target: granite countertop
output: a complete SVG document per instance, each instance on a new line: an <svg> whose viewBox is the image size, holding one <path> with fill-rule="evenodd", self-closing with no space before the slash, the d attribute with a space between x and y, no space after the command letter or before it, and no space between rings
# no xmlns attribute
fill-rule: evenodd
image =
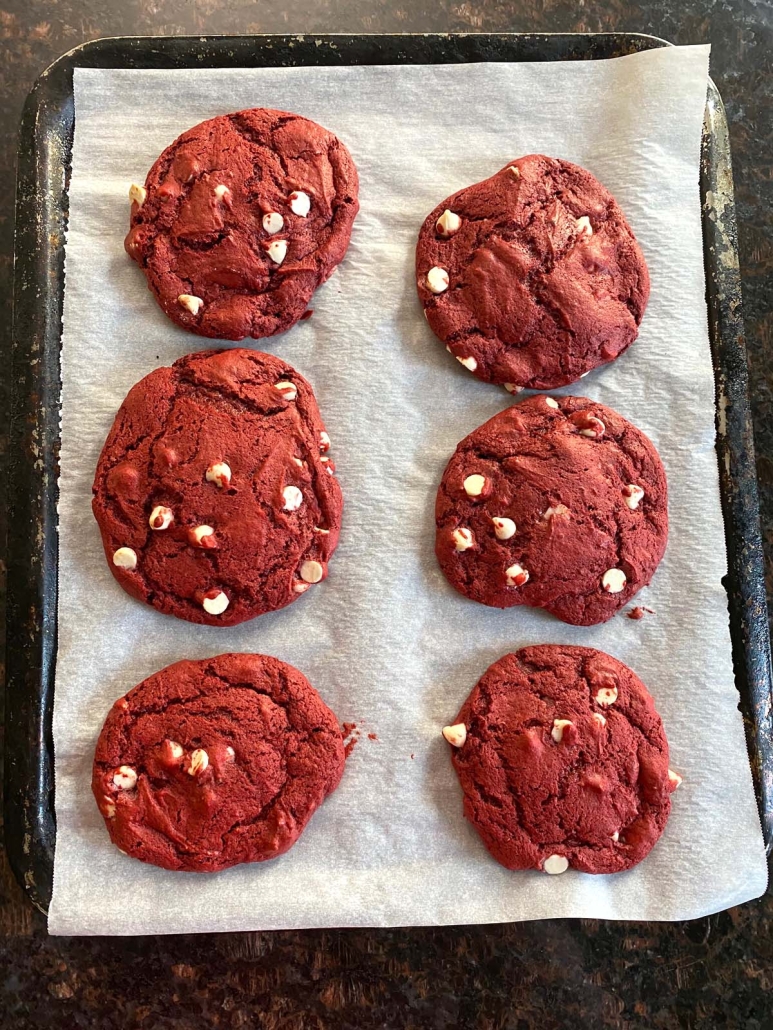
<svg viewBox="0 0 773 1030"><path fill-rule="evenodd" d="M773 1028L769 993L773 988L773 895L724 913L684 924L560 921L464 928L282 932L124 939L47 937L44 918L32 910L16 885L0 850L0 1027L129 1027L260 1027L269 1030L308 1030L312 1028L479 1028L485 1030L574 1027L658 1028ZM643 31L680 43L712 42L712 73L726 104L732 141L751 384L769 595L773 585L773 317L769 298L773 292L773 7L762 0L649 0L481 0L382 4L376 0L265 0L260 4L237 4L224 0L106 0L7 0L0 12L4 59L0 66L1 136L0 215L0 344L7 369L11 299L14 170L17 126L24 97L38 73L64 51L88 39L109 35L356 31ZM7 373L0 386L0 483L7 458L7 414L10 383ZM1 513L0 540L5 538L5 512Z"/></svg>

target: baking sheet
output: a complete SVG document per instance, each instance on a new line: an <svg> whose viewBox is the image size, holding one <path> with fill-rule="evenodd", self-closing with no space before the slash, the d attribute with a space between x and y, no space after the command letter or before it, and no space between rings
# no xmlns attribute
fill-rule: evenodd
<svg viewBox="0 0 773 1030"><path fill-rule="evenodd" d="M695 917L760 895L767 884L765 859L732 672L726 596L720 581L726 567L714 445L714 388L706 326L698 178L708 47L662 49L612 61L540 64L181 71L75 70L76 117L64 311L59 637L54 716L57 840L49 929L55 933L156 933L284 927L488 922L556 916L673 919ZM178 330L164 318L121 246L128 218L127 183L141 180L158 152L184 128L216 114L258 104L297 111L326 125L348 144L361 172L361 210L346 260L313 300L314 316L288 333L257 345L289 360L314 383L346 499L344 530L328 581L288 609L231 630L181 624L129 600L108 573L89 505L93 467L115 411L129 387L150 370L209 343ZM555 154L589 167L617 196L643 246L652 275L652 295L639 340L617 363L582 380L582 393L617 408L653 438L669 474L672 531L665 560L642 600L658 613L638 623L619 617L603 627L573 629L538 611L493 611L456 596L437 569L433 549L433 493L457 440L512 401L503 391L476 381L450 358L427 328L415 295L412 252L419 224L439 198L532 150ZM272 653L304 670L342 720L357 722L360 735L338 792L324 804L293 851L275 862L208 875L174 874L141 865L114 851L89 792L91 756L103 717L115 697L155 670L182 657L202 658L229 649ZM671 743L671 765L685 775L665 835L641 867L619 876L512 874L495 864L461 816L461 796L439 731L488 665L507 650L538 642L580 643L607 650L636 669L655 697Z"/></svg>

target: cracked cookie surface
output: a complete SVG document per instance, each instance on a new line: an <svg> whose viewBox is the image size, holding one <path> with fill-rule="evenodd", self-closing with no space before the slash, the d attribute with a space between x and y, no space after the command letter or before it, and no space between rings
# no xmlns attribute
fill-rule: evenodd
<svg viewBox="0 0 773 1030"><path fill-rule="evenodd" d="M644 434L612 409L584 398L534 396L503 411L471 433L458 446L444 472L436 499L436 555L449 582L468 598L493 607L506 608L522 604L543 608L572 625L591 625L608 620L650 581L665 551L668 529L666 475L656 449Z"/></svg>
<svg viewBox="0 0 773 1030"><path fill-rule="evenodd" d="M181 661L155 673L113 704L99 736L93 768L92 790L114 845L134 858L168 869L211 873L237 864L274 858L291 848L324 798L338 786L344 767L344 746L337 719L300 671L270 656L232 653L201 661Z"/></svg>
<svg viewBox="0 0 773 1030"><path fill-rule="evenodd" d="M199 335L231 340L266 337L287 330L303 316L314 290L329 277L346 252L358 206L358 176L348 149L331 133L311 120L285 112L259 108L228 114L204 122L185 132L162 153L149 172L144 187L132 187L131 227L124 244L129 255L140 265L162 309L176 324Z"/></svg>
<svg viewBox="0 0 773 1030"><path fill-rule="evenodd" d="M538 869L554 873L570 868L589 873L612 873L631 868L646 856L662 834L670 812L670 794L678 784L678 777L668 775L669 750L661 719L645 686L630 668L603 652L582 647L539 644L502 657L485 672L454 721L467 729L463 744L451 748L452 760L464 791L464 811L494 858L509 869Z"/></svg>
<svg viewBox="0 0 773 1030"><path fill-rule="evenodd" d="M325 578L328 561L338 542L344 500L327 452L331 446L310 385L293 367L273 356L239 348L186 355L169 367L157 369L134 386L122 404L100 456L93 486L93 506L110 570L127 593L165 613L200 624L233 625L287 605Z"/></svg>
<svg viewBox="0 0 773 1030"><path fill-rule="evenodd" d="M643 254L617 202L589 172L568 162L534 154L513 162L490 178L459 191L440 203L422 224L416 252L417 288L429 325L456 358L478 378L505 385L513 393L523 388L548 389L571 383L590 370L619 356L636 338L649 295L649 277Z"/></svg>

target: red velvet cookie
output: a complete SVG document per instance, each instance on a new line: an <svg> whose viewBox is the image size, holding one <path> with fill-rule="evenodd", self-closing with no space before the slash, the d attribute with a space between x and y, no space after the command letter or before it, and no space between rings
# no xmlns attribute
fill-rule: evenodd
<svg viewBox="0 0 773 1030"><path fill-rule="evenodd" d="M466 597L500 609L522 604L546 609L567 623L587 626L608 620L651 580L665 550L668 528L666 475L656 450L644 434L612 409L583 398L534 396L498 414L462 440L443 474L436 501L436 555L449 582Z"/></svg>
<svg viewBox="0 0 773 1030"><path fill-rule="evenodd" d="M317 807L338 786L344 767L344 745L336 718L300 671L270 656L231 653L201 661L180 661L147 678L114 704L99 735L93 768L92 789L114 845L134 858L168 869L211 873L241 863L267 860L286 852L296 842Z"/></svg>
<svg viewBox="0 0 773 1030"><path fill-rule="evenodd" d="M452 759L464 792L464 811L494 858L509 869L541 869L549 873L563 873L568 867L589 873L611 873L627 870L642 860L660 838L670 813L670 794L682 780L668 769L669 750L662 724L648 691L632 670L603 652L584 647L545 645L524 648L497 661L482 676L453 723L442 731L452 747Z"/></svg>
<svg viewBox="0 0 773 1030"><path fill-rule="evenodd" d="M131 229L124 244L129 255L140 264L161 307L179 326L203 336L234 340L265 337L287 330L303 316L314 290L329 277L346 252L357 208L358 176L348 149L330 132L308 119L281 111L253 109L213 118L186 131L163 152L148 174L144 187L131 186Z"/></svg>
<svg viewBox="0 0 773 1030"><path fill-rule="evenodd" d="M93 506L110 569L126 592L163 612L192 622L231 626L286 605L327 576L327 563L338 542L343 499L327 454L330 444L310 384L287 363L267 354L237 348L189 355L151 373L133 387L122 404L99 459L93 489Z"/></svg>
<svg viewBox="0 0 773 1030"><path fill-rule="evenodd" d="M416 254L418 293L431 328L460 362L480 379L504 384L512 393L524 388L546 389L568 384L599 365L613 360L635 340L649 295L649 276L642 253L616 201L589 172L568 162L534 154L515 161L490 178L453 194L435 208L421 227Z"/></svg>

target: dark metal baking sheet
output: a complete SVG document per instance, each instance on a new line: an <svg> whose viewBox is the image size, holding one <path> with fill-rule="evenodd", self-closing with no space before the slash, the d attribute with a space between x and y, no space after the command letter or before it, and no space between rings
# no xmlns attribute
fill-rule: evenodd
<svg viewBox="0 0 773 1030"><path fill-rule="evenodd" d="M68 213L68 183L74 123L73 74L74 67L183 68L571 60L611 58L669 44L646 34L517 34L248 36L111 38L88 43L63 56L41 76L27 99L21 126L17 190L13 351L13 407L9 493L8 629L5 790L6 845L12 868L33 903L45 912L51 896L55 837L52 718L57 625L57 520L61 325L64 279L64 237ZM701 177L709 327L717 384L718 449L729 562L727 580L734 662L768 855L773 848L773 763L770 649L741 306L735 215L727 126L721 99L710 83L704 125Z"/></svg>

